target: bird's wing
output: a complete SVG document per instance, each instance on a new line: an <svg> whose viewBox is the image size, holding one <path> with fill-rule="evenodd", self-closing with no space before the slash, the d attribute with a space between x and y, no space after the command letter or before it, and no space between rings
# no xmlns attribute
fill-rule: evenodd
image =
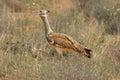
<svg viewBox="0 0 120 80"><path fill-rule="evenodd" d="M50 44L56 47L61 48L75 49L74 45L76 42L76 41L72 39L72 37L65 35L66 34L51 32L53 33L48 34L47 41L48 39L49 44Z"/></svg>
<svg viewBox="0 0 120 80"><path fill-rule="evenodd" d="M76 41L71 37L66 35L66 34L52 32L49 34L48 33L47 39L49 44L56 48L61 48L63 50L69 50L67 49L75 51L79 53L81 53L85 56L89 58L91 57L91 52L90 54L91 50L84 47Z"/></svg>

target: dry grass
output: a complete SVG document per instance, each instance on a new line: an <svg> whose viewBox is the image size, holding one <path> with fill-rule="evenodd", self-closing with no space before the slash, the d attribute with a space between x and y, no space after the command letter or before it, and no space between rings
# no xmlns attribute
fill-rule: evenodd
<svg viewBox="0 0 120 80"><path fill-rule="evenodd" d="M37 2L30 2L26 0L26 1L17 2L17 4L21 4L27 2L26 5L29 6L23 10L23 12L16 13L14 12L10 12L9 7L5 5L0 4L2 7L0 14L0 48L0 80L119 80L120 78L120 35L118 31L118 33L113 35L106 33L106 24L103 22L99 22L99 20L95 17L94 16L86 17L84 11L79 11L79 10L78 6L74 5L75 3L78 4L74 0L68 0L64 1L64 0L60 1L58 6L62 6L58 8L56 5L57 1L53 0L50 3L54 4L53 5L49 5L49 1L45 0L45 1L41 0L39 4L37 0L35 1ZM55 51L48 46L45 38L44 31L44 26L41 20L38 15L34 15L29 12L28 11L38 8L47 8L55 10L49 14L49 20L53 30L57 32L61 32L70 35L79 42L84 45L92 49L92 53L93 57L90 59L88 59L84 57L83 56L73 52L68 52L64 53L64 57L62 59L58 59ZM63 7L67 2L69 3L67 6ZM25 9L29 10L24 12ZM74 4L71 3L73 2L70 1L73 1ZM11 2L13 1L15 0L11 0ZM59 12L62 11L64 12Z"/></svg>

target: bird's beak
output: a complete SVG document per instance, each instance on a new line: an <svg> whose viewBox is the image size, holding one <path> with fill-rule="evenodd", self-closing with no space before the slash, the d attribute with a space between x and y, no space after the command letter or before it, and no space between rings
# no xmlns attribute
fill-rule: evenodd
<svg viewBox="0 0 120 80"><path fill-rule="evenodd" d="M33 14L40 14L40 11L32 11Z"/></svg>

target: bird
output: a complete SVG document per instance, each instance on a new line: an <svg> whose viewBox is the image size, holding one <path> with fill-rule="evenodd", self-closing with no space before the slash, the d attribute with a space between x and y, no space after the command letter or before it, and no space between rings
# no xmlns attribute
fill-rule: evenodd
<svg viewBox="0 0 120 80"><path fill-rule="evenodd" d="M37 11L31 11L35 14L39 14L45 26L45 36L47 41L49 45L53 48L60 54L61 54L65 51L73 51L83 55L84 56L88 58L91 58L91 52L92 50L85 47L71 37L66 34L62 33L55 32L52 30L47 17L49 12L51 11L49 10L39 10Z"/></svg>

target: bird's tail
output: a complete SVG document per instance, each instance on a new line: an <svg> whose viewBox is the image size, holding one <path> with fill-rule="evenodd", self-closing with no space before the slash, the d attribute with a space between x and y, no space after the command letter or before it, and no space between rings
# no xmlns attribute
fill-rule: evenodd
<svg viewBox="0 0 120 80"><path fill-rule="evenodd" d="M76 44L75 47L76 47L76 51L81 54L82 54L87 57L90 58L91 58L91 51L93 50L86 48L82 47L80 44Z"/></svg>
<svg viewBox="0 0 120 80"><path fill-rule="evenodd" d="M86 57L91 58L91 51L93 50L85 48L83 49L85 50L84 54Z"/></svg>

